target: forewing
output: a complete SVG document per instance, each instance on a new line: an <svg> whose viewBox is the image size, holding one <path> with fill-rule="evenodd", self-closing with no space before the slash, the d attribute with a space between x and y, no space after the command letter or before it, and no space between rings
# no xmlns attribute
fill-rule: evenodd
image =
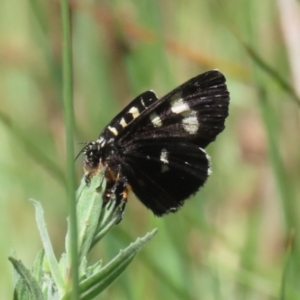
<svg viewBox="0 0 300 300"><path fill-rule="evenodd" d="M127 126L129 128L135 120L139 118L143 113L143 112L155 103L158 99L153 91L146 91L138 96L130 103L117 115L115 117L110 123L102 132L99 137L101 137L108 141L111 139L113 140L117 138L124 130Z"/></svg>
<svg viewBox="0 0 300 300"><path fill-rule="evenodd" d="M132 122L130 126L126 127L118 138L119 144L125 145L137 141L147 140L150 137L158 139L163 139L166 137L171 137L181 139L186 139L204 149L210 142L214 141L217 135L223 131L225 120L228 115L229 95L225 82L225 77L218 70L213 70L197 76L191 79L151 105L140 114L136 122Z"/></svg>
<svg viewBox="0 0 300 300"><path fill-rule="evenodd" d="M143 203L147 207L152 210L155 215L160 216L167 213L176 211L179 207L183 205L184 200L193 194L204 184L210 173L209 159L204 150L190 143L176 143L174 139L166 139L165 142L153 140L144 141L142 144L138 142L133 144L126 150L122 154L121 162L123 175L128 179L134 193Z"/></svg>

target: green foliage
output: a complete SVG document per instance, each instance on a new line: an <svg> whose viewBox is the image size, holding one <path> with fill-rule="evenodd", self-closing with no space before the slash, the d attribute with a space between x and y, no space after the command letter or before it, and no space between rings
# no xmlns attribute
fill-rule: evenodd
<svg viewBox="0 0 300 300"><path fill-rule="evenodd" d="M80 269L79 294L76 296L80 299L85 300L93 299L107 288L112 282L118 278L131 262L138 251L152 238L156 231L154 230L143 237L136 240L109 262L103 266L101 260L91 265L87 265L87 256L92 247L115 225L121 220L123 212L120 207L116 203L114 199L108 205L102 206L102 196L104 183L99 186L99 182L103 182L103 171L92 179L90 186L87 186L83 179L77 193L77 200L76 211L78 223L78 242ZM61 255L61 259L57 262L47 230L42 207L39 202L33 201L36 212L36 219L43 246L43 250L39 252L35 261L32 273L24 266L22 262L10 256L10 260L17 274L17 280L13 299L20 300L34 299L39 300L45 299L62 300L72 299L70 289L70 272L72 264L71 256L72 246L70 238L70 225L69 223L66 239L66 252Z"/></svg>

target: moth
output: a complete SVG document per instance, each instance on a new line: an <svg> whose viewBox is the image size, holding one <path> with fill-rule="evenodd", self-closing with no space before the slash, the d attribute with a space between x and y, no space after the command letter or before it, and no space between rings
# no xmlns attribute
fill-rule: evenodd
<svg viewBox="0 0 300 300"><path fill-rule="evenodd" d="M96 141L89 142L82 150L84 154L84 167L87 173L87 181L99 168L105 168L106 186L104 196L104 202L109 201L114 193L118 203L126 203L130 189L141 202L157 216L161 216L178 210L186 200L198 191L204 184L211 173L210 158L204 149L225 129L225 120L228 115L229 99L229 93L226 86L226 80L223 74L217 70L211 70L190 79L161 98L157 97L154 91L150 90L139 95L116 116L103 130Z"/></svg>

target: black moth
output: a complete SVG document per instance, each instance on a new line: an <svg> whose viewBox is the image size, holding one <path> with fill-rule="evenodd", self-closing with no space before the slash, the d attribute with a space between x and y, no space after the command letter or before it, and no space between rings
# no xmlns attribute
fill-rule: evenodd
<svg viewBox="0 0 300 300"><path fill-rule="evenodd" d="M229 95L223 74L216 70L212 70L192 78L163 97L159 99L153 91L147 91L138 96L113 119L104 129L96 141L89 142L82 151L85 155L84 162L85 168L88 173L87 180L100 168L105 168L106 186L104 200L109 201L114 193L118 203L126 203L128 192L131 189L144 205L151 210L157 216L161 216L170 212L175 212L183 205L185 200L197 192L199 188L203 186L211 172L210 167L210 159L204 149L209 145L224 128L225 119L228 115Z"/></svg>

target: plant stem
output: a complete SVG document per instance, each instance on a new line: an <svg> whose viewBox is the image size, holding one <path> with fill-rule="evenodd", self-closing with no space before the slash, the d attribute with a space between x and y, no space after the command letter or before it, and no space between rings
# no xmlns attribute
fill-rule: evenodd
<svg viewBox="0 0 300 300"><path fill-rule="evenodd" d="M73 72L72 61L71 38L71 23L69 5L68 0L61 0L62 29L63 39L63 91L64 113L66 133L66 147L67 169L67 186L68 196L67 194L70 216L70 223L71 231L70 229L71 245L71 266L72 288L72 299L79 299L79 290L78 286L79 278L78 269L79 261L78 263L77 228L76 210L75 187L74 148L73 139L74 118L73 103L73 78L72 76Z"/></svg>

